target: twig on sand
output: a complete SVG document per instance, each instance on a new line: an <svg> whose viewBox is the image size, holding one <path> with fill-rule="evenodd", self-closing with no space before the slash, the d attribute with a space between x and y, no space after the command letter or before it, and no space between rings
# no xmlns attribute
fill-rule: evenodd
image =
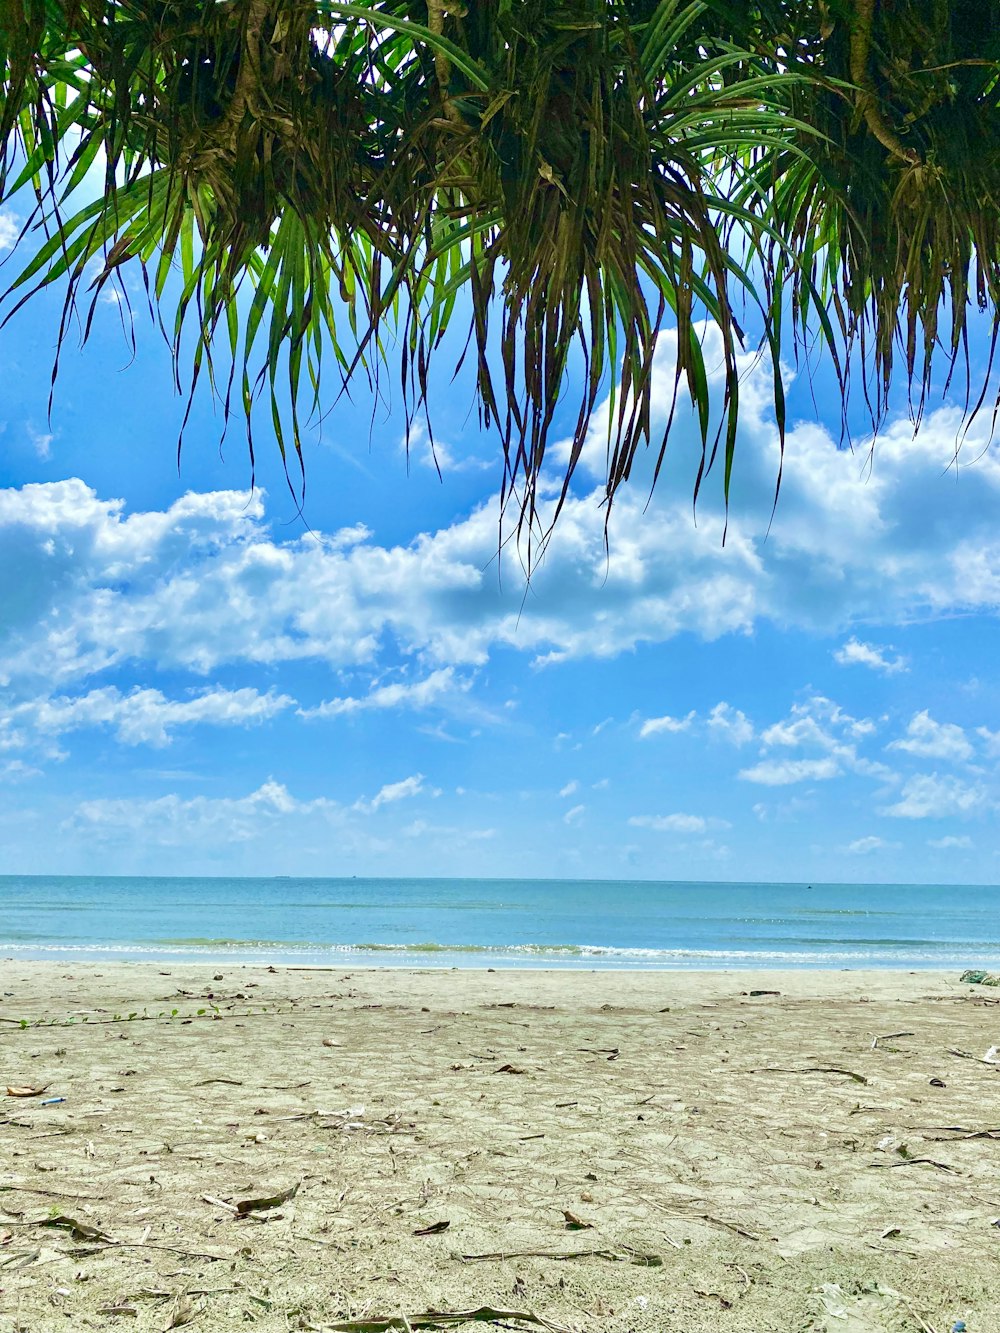
<svg viewBox="0 0 1000 1333"><path fill-rule="evenodd" d="M543 1250L513 1250L457 1255L453 1256L464 1262L504 1260L526 1257L535 1257L561 1261L592 1257L605 1259L612 1262L627 1263L642 1267L661 1267L663 1262L659 1255L637 1251L630 1247L624 1246L619 1249L607 1248L597 1248L569 1251Z"/></svg>
<svg viewBox="0 0 1000 1333"><path fill-rule="evenodd" d="M868 1085L868 1079L864 1076L852 1071L838 1067L804 1067L798 1068L765 1067L748 1070L750 1074L771 1073L798 1074L816 1073L841 1075L863 1085Z"/></svg>
<svg viewBox="0 0 1000 1333"><path fill-rule="evenodd" d="M95 1198L103 1197L90 1194L86 1195L77 1194L59 1190L53 1190L10 1184L0 1185L0 1194L8 1192L21 1192L56 1198L93 1202Z"/></svg>
<svg viewBox="0 0 1000 1333"><path fill-rule="evenodd" d="M753 1285L749 1274L738 1264L728 1264L725 1266L735 1268L742 1278L745 1285L745 1290L749 1291Z"/></svg>
<svg viewBox="0 0 1000 1333"><path fill-rule="evenodd" d="M747 1239L756 1241L760 1238L736 1225L708 1214L699 1214L675 1209L642 1195L631 1192L630 1196L654 1208L668 1216L681 1220L696 1221L703 1221L730 1231ZM668 1235L663 1235L667 1242L675 1248L682 1249L681 1244Z"/></svg>
<svg viewBox="0 0 1000 1333"><path fill-rule="evenodd" d="M947 1048L947 1053L956 1057L965 1059L982 1064L995 1069L1000 1067L996 1061L977 1057L968 1052L962 1050L958 1048Z"/></svg>
<svg viewBox="0 0 1000 1333"><path fill-rule="evenodd" d="M94 1254L123 1249L148 1249L173 1253L184 1257L199 1258L211 1261L225 1261L231 1259L231 1255L194 1251L181 1247L146 1241L123 1241L111 1237L97 1228L64 1215L24 1222L4 1221L5 1228L35 1228L40 1227L55 1228L68 1231L77 1239L92 1242L85 1247L66 1250L66 1254Z"/></svg>
<svg viewBox="0 0 1000 1333"><path fill-rule="evenodd" d="M978 1139L988 1139L995 1140L1000 1139L1000 1128L992 1128L973 1130L960 1126L933 1126L925 1128L931 1130L938 1130L947 1132L951 1137L935 1136L929 1141L946 1142L955 1142Z"/></svg>
<svg viewBox="0 0 1000 1333"><path fill-rule="evenodd" d="M90 1247L69 1249L63 1252L74 1256L93 1255L123 1249L146 1249L166 1252L189 1258L196 1258L214 1262L223 1262L231 1259L232 1255L195 1251L180 1247L150 1242L136 1242L116 1241L109 1244Z"/></svg>
<svg viewBox="0 0 1000 1333"><path fill-rule="evenodd" d="M521 1311L484 1306L473 1310L457 1311L429 1311L408 1316L402 1314L385 1318L366 1318L336 1322L326 1326L326 1333L390 1333L395 1330L405 1333L409 1330L439 1328L471 1322L490 1323L502 1321L514 1321L545 1329L549 1333L572 1333L572 1331L530 1311Z"/></svg>
<svg viewBox="0 0 1000 1333"><path fill-rule="evenodd" d="M879 1049L879 1043L885 1041L906 1037L911 1037L915 1035L912 1031L900 1031L891 1033L873 1036L871 1047L873 1051Z"/></svg>
<svg viewBox="0 0 1000 1333"><path fill-rule="evenodd" d="M916 1321L923 1333L937 1333L937 1330L930 1324L904 1299L902 1302L909 1315Z"/></svg>
<svg viewBox="0 0 1000 1333"><path fill-rule="evenodd" d="M641 1199L668 1216L681 1220L692 1221L702 1221L729 1231L746 1239L754 1241L759 1241L760 1237L744 1229L738 1225L712 1215L675 1210L639 1195L631 1196ZM676 1248L681 1248L679 1243L667 1236L668 1242Z"/></svg>
<svg viewBox="0 0 1000 1333"><path fill-rule="evenodd" d="M894 1168L925 1164L930 1165L940 1170L955 1174L962 1174L956 1168L930 1158L922 1157L911 1157L898 1160L885 1162L874 1162L867 1164L872 1168Z"/></svg>

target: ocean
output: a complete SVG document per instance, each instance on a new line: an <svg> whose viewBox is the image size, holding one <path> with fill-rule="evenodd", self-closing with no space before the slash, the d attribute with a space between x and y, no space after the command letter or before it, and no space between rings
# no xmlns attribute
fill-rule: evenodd
<svg viewBox="0 0 1000 1333"><path fill-rule="evenodd" d="M931 968L1000 967L1000 887L988 886L794 884L492 879L306 878L167 878L0 876L0 957L44 959L251 962L453 967L694 968L730 967Z"/></svg>

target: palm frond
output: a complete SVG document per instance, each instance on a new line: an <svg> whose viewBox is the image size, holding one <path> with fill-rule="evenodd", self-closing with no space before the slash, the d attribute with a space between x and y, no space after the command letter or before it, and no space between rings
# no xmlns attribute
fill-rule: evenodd
<svg viewBox="0 0 1000 1333"><path fill-rule="evenodd" d="M674 399L683 391L694 403L703 446L693 496L720 457L726 497L734 464L742 351L748 339L771 355L778 429L786 423L780 357L819 340L847 394L856 359L875 426L884 417L896 362L903 357L919 424L935 364L944 359L947 380L965 355L969 298L996 318L1000 291L1000 0L803 0L506 0L465 6L454 0L0 0L0 200L31 198L20 267L4 295L7 319L41 287L65 285L61 341L77 312L88 331L99 293L127 269L138 269L173 352L177 386L191 397L202 380L246 425L252 459L256 402L263 396L285 465L303 477L303 423L323 417L360 375L374 394L391 362L402 386L408 423L422 417L433 437L433 367L463 320L483 425L497 432L505 461L503 501L514 505L531 545L549 530L539 502L552 432L572 423L555 515L566 498L596 405L609 389L607 503L627 479L639 448L655 447L659 474L674 416L654 432L652 357L666 322L677 327ZM714 417L698 327L706 317L720 330L724 365L721 419ZM101 163L99 197L83 197Z"/></svg>

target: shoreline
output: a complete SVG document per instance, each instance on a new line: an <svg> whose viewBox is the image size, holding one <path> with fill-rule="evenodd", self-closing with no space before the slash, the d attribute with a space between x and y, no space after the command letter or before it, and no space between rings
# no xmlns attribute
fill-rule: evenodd
<svg viewBox="0 0 1000 1333"><path fill-rule="evenodd" d="M25 977L44 978L50 973L81 980L105 978L120 972L131 977L148 979L184 975L195 980L224 968L227 980L240 975L259 975L381 977L404 985L412 978L454 978L460 988L466 980L494 977L530 987L531 983L559 988L560 980L568 987L587 979L593 985L625 981L643 989L669 988L683 994L708 984L717 994L758 982L785 986L785 993L849 996L860 990L925 990L930 986L944 994L977 992L988 996L995 988L959 980L965 971L980 967L979 961L955 966L866 966L825 965L779 966L742 965L691 967L568 964L556 966L521 964L497 965L489 960L464 966L444 963L372 963L368 957L349 958L332 963L292 963L278 957L249 960L214 957L123 958L116 956L100 959L70 955L34 957L0 954L0 969L9 976L17 969L25 969Z"/></svg>
<svg viewBox="0 0 1000 1333"><path fill-rule="evenodd" d="M531 1312L575 1333L761 1333L807 1327L817 1333L904 1333L966 1321L970 1333L1000 1327L1000 1298L993 1280L996 1250L995 1121L990 1118L1000 1071L986 1056L998 1039L1000 994L942 971L482 969L109 964L2 961L0 980L0 1333L74 1327L161 1333L179 1311L218 1333L254 1327L264 1333L485 1307Z"/></svg>
<svg viewBox="0 0 1000 1333"><path fill-rule="evenodd" d="M348 967L388 971L431 970L485 972L624 973L779 972L839 971L855 973L882 972L959 974L973 967L1000 972L1000 952L967 950L946 959L875 957L865 953L823 955L817 952L798 962L796 951L718 951L718 958L709 955L717 951L661 951L592 946L548 950L543 946L473 947L450 950L445 946L424 950L392 947L373 949L350 946L331 946L329 950L284 951L280 949L214 950L208 947L197 951L151 945L19 945L9 941L0 945L0 963L88 967L98 966L265 967L336 970Z"/></svg>

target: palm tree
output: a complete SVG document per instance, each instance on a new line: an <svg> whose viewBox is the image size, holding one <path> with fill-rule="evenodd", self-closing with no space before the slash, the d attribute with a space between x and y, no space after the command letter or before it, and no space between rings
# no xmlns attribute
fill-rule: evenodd
<svg viewBox="0 0 1000 1333"><path fill-rule="evenodd" d="M326 411L359 375L375 390L388 368L403 381L407 420L434 419L430 367L453 346L444 336L462 324L482 421L498 432L506 462L503 493L531 532L555 407L575 385L573 442L562 477L564 497L596 404L611 382L607 500L627 477L637 448L652 444L662 463L669 431L651 440L651 368L657 336L668 320L679 334L674 395L690 394L702 428L702 458L693 493L719 455L727 497L739 416L740 352L748 340L772 358L777 427L785 429L781 357L828 356L847 399L855 375L877 429L898 358L903 357L917 424L938 362L947 385L961 365L967 409L982 406L992 362L972 387L966 317L972 300L990 313L995 346L1000 278L1000 0L356 0L0 0L0 198L26 217L5 308L7 319L41 287L65 285L60 342L77 315L88 331L98 296L129 271L141 273L150 306L172 344L176 378L190 396L204 376L229 413L243 414L253 458L252 407L266 395L281 455L302 465L302 422ZM706 320L720 331L724 363L723 410L714 417L700 331Z"/></svg>

